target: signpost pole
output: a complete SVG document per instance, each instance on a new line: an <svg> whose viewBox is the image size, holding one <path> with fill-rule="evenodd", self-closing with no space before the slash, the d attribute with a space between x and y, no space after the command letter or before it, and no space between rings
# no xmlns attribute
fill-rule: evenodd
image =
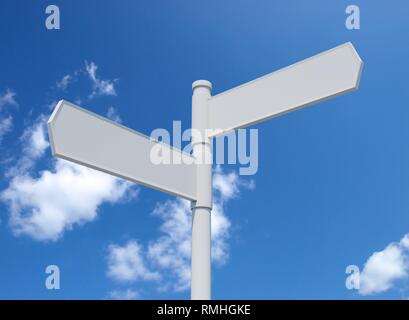
<svg viewBox="0 0 409 320"><path fill-rule="evenodd" d="M212 85L209 81L201 80L197 80L192 85L193 94L192 99L192 145L193 155L197 163L196 170L196 191L197 197L196 201L192 201L192 252L191 257L192 261L191 276L191 296L192 300L211 300L211 221L212 199L212 144L206 133L207 123L208 101L211 96Z"/></svg>

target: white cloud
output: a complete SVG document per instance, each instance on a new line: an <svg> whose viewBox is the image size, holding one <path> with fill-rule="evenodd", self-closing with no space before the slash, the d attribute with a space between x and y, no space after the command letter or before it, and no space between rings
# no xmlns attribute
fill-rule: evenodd
<svg viewBox="0 0 409 320"><path fill-rule="evenodd" d="M237 197L239 194L241 188L252 190L255 188L255 184L254 180L243 179L239 177L239 175L235 172L231 172L227 174L224 174L220 166L217 166L214 171L213 180L213 188L216 193L216 196L219 195L219 198L215 197L223 202L224 202Z"/></svg>
<svg viewBox="0 0 409 320"><path fill-rule="evenodd" d="M35 165L36 161L42 157L49 146L46 136L46 120L45 116L39 116L32 126L27 127L24 131L20 139L23 146L21 155L16 162L14 166L10 167L6 172L6 176L10 178L19 175L26 175L29 170Z"/></svg>
<svg viewBox="0 0 409 320"><path fill-rule="evenodd" d="M123 282L132 282L140 279L147 280L156 280L160 278L158 273L149 271L145 264L141 246L135 240L131 240L124 246L110 245L108 249L108 266L107 275L115 280Z"/></svg>
<svg viewBox="0 0 409 320"><path fill-rule="evenodd" d="M42 156L47 148L50 146L46 138L45 133L45 128L46 124L45 123L44 118L41 118L35 126L31 128L27 129L23 135L23 139L27 138L28 142L25 148L26 153L30 155L31 157L36 159Z"/></svg>
<svg viewBox="0 0 409 320"><path fill-rule="evenodd" d="M62 76L61 80L60 80L56 82L56 87L61 90L65 91L67 89L68 85L74 81L74 77L71 75L69 74Z"/></svg>
<svg viewBox="0 0 409 320"><path fill-rule="evenodd" d="M102 80L98 78L96 73L98 68L98 66L93 62L89 63L85 62L86 71L93 85L93 91L89 97L90 98L92 98L98 96L111 96L109 95L115 96L116 92L114 84L115 80Z"/></svg>
<svg viewBox="0 0 409 320"><path fill-rule="evenodd" d="M180 199L176 199L157 204L152 214L162 220L162 222L159 228L161 234L157 239L150 242L147 246L147 252L143 260L145 264L150 266L150 270L155 270L160 276L159 289L165 291L184 291L190 287L191 260L191 215L190 202ZM211 224L212 240L212 261L220 265L228 259L228 242L231 223L225 212L225 206L228 200L232 199L238 196L241 188L254 188L254 182L250 182L242 179L235 173L224 174L219 167L215 171L213 180L214 196L214 201Z"/></svg>
<svg viewBox="0 0 409 320"><path fill-rule="evenodd" d="M5 135L11 131L13 127L13 117L10 115L8 110L3 110L3 107L8 106L16 106L18 105L15 99L16 94L15 93L15 92L9 89L5 89L7 90L2 93L0 93L0 113L1 111L0 118L0 144L3 139Z"/></svg>
<svg viewBox="0 0 409 320"><path fill-rule="evenodd" d="M228 173L230 174L223 175L220 170L220 166L219 168L218 166L213 177L213 187L216 191L220 193L222 198L226 200L236 197L239 192L239 187L237 183L238 177L236 173L234 172Z"/></svg>
<svg viewBox="0 0 409 320"><path fill-rule="evenodd" d="M91 81L92 89L91 93L89 94L87 98L82 98L78 96L74 101L77 104L81 104L81 102L87 99L92 99L99 96L115 96L117 95L115 87L115 83L117 79L112 80L108 80L100 79L97 75L98 66L93 62L87 63L89 62L85 61L85 67L76 70L61 77L60 80L56 81L55 86L52 87L53 90L57 89L63 91L67 91L71 84L78 81L82 82L85 77ZM48 105L51 110L55 105L54 100Z"/></svg>
<svg viewBox="0 0 409 320"><path fill-rule="evenodd" d="M10 218L9 222L13 232L17 235L25 234L37 240L56 240L61 237L66 230L71 230L74 225L80 225L93 220L97 217L97 210L100 205L105 202L115 203L126 197L130 184L103 173L58 159L53 170L46 170L41 172L39 178L34 178L29 175L18 175L13 177L8 188L2 192L0 198L9 205L10 213Z"/></svg>
<svg viewBox="0 0 409 320"><path fill-rule="evenodd" d="M2 119L0 119L0 143L6 134L12 130L13 124L13 120L12 116L7 116Z"/></svg>
<svg viewBox="0 0 409 320"><path fill-rule="evenodd" d="M0 109L5 106L7 105L16 106L18 105L15 99L16 93L13 91L9 89L5 89L7 90L1 94L0 95Z"/></svg>
<svg viewBox="0 0 409 320"><path fill-rule="evenodd" d="M170 201L158 205L152 213L161 218L162 222L160 229L162 235L157 239L149 244L148 249L148 258L157 269L164 274L163 282L161 286L163 290L183 291L190 287L190 281L191 229L191 217L190 204L187 200L178 199Z"/></svg>
<svg viewBox="0 0 409 320"><path fill-rule="evenodd" d="M360 275L360 285L359 294L364 295L368 295L385 292L386 291L393 288L397 281L407 278L408 274L409 266L408 254L407 250L409 249L409 234L406 234L399 243L390 243L384 250L374 253L368 258Z"/></svg>
<svg viewBox="0 0 409 320"><path fill-rule="evenodd" d="M110 106L107 111L106 116L113 121L120 123L122 123L122 120L117 111L113 106Z"/></svg>
<svg viewBox="0 0 409 320"><path fill-rule="evenodd" d="M252 190L255 188L255 184L254 180L243 179L239 177L236 172L231 172L227 174L224 174L219 165L215 170L213 177L213 187L215 195L212 213L212 257L215 262L220 263L224 263L228 257L228 244L226 240L229 238L229 232L231 223L225 213L225 205L228 201L238 197L241 189L247 189Z"/></svg>
<svg viewBox="0 0 409 320"><path fill-rule="evenodd" d="M407 234L401 239L399 243L405 250L409 250L409 233Z"/></svg>
<svg viewBox="0 0 409 320"><path fill-rule="evenodd" d="M114 203L135 197L138 193L131 183L121 180L107 174L62 160L53 161L52 169L41 171L38 176L33 176L30 172L44 154L49 145L45 137L45 124L44 117L39 117L37 122L26 130L21 138L23 145L22 155L16 166L10 169L7 175L10 179L9 187L0 193L0 199L8 205L10 214L9 224L16 235L27 235L37 240L56 240L62 236L66 230L70 230L76 225L80 225L93 220L97 217L98 207L105 202Z"/></svg>
<svg viewBox="0 0 409 320"><path fill-rule="evenodd" d="M139 292L138 292L135 290L128 289L126 290L121 291L119 290L115 290L111 292L110 291L109 297L110 299L117 300L134 300L139 298L140 296Z"/></svg>

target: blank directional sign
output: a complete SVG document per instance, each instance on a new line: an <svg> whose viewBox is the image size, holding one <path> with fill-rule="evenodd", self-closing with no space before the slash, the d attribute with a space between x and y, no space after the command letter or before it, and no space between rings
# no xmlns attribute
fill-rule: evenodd
<svg viewBox="0 0 409 320"><path fill-rule="evenodd" d="M358 87L363 63L351 43L347 43L287 67L212 97L208 102L208 128L214 131L208 136L214 136L226 133L232 130L245 127L295 110L354 90Z"/></svg>
<svg viewBox="0 0 409 320"><path fill-rule="evenodd" d="M63 100L57 105L48 123L49 134L53 155L135 182L140 183L195 202L192 205L192 299L210 299L211 287L211 250L212 166L206 163L202 165L200 157L194 158L190 155L163 143L159 142ZM193 85L192 112L192 127L200 131L209 133L207 137L197 135L193 148L194 154L201 155L212 154L212 149L207 147L209 138L257 123L356 89L359 83L363 63L351 43L347 43L218 95L210 97L211 85L208 81L196 81ZM153 149L168 156L158 158L170 159L164 163L154 158Z"/></svg>
<svg viewBox="0 0 409 320"><path fill-rule="evenodd" d="M146 185L189 200L196 200L196 168L192 157L188 154L173 148L163 143L155 141L137 132L62 100L57 105L48 123L49 132L53 155L68 160L132 181ZM159 145L163 152L167 152L173 159L180 157L181 161L177 164L155 164L151 158L151 149Z"/></svg>

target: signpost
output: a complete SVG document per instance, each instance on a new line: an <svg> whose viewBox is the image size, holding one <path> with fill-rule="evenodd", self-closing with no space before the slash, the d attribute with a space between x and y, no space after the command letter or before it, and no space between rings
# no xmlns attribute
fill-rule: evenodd
<svg viewBox="0 0 409 320"><path fill-rule="evenodd" d="M192 126L199 134L192 135L192 156L97 115L63 100L59 102L48 123L49 133L53 155L71 161L190 200L192 204L192 268L191 299L211 299L211 231L212 189L212 164L202 159L212 159L211 138L272 118L357 89L359 82L363 64L351 43L347 43L212 97L211 95L212 85L208 80L197 80L192 85ZM159 145L166 152L182 159L178 165L154 164L151 158L151 149Z"/></svg>

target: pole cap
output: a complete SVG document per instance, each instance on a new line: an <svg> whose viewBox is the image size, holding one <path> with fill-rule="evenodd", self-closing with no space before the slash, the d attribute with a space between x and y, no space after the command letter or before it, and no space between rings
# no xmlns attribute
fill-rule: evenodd
<svg viewBox="0 0 409 320"><path fill-rule="evenodd" d="M196 88L203 87L209 89L211 92L212 88L212 83L210 81L204 80L197 80L192 83L192 88L193 92Z"/></svg>

